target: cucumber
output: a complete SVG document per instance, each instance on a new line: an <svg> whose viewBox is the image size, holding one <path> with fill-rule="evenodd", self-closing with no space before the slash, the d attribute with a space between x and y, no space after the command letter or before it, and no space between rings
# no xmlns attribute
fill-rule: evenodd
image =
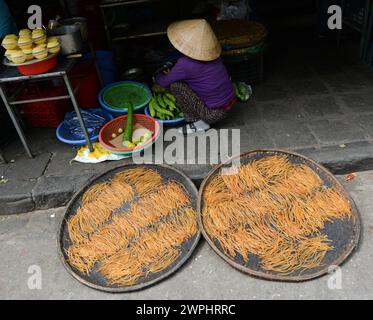
<svg viewBox="0 0 373 320"><path fill-rule="evenodd" d="M131 102L128 106L128 111L126 121L126 125L123 136L123 144L129 141L130 142L132 141L133 117L133 106Z"/></svg>

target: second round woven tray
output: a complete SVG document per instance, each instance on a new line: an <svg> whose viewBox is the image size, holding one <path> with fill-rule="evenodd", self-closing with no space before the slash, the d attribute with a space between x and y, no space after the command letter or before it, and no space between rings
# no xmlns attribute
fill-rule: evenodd
<svg viewBox="0 0 373 320"><path fill-rule="evenodd" d="M215 167L202 182L199 192L198 205L198 217L200 228L204 237L215 252L228 263L232 266L245 273L265 279L271 280L292 281L303 281L313 279L328 273L331 266L337 266L343 263L357 246L360 234L360 218L355 203L337 179L326 169L312 160L298 154L279 150L257 150L242 154L229 160L226 162ZM249 262L245 262L238 254L235 258L228 257L224 252L219 242L211 237L206 230L203 221L203 211L204 205L203 196L205 189L214 176L225 166L229 166L233 160L239 159L241 164L245 164L255 160L274 155L285 155L291 163L298 164L303 164L309 167L317 173L326 187L332 187L338 189L348 200L352 208L353 220L337 220L326 224L324 230L320 231L330 239L335 250L327 252L322 262L321 266L311 269L303 271L298 270L288 274L284 274L263 269L260 265L260 258L250 254Z"/></svg>

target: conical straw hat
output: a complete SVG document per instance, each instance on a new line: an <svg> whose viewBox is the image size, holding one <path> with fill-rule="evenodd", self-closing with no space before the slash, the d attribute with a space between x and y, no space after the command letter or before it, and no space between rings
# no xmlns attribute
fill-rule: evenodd
<svg viewBox="0 0 373 320"><path fill-rule="evenodd" d="M167 34L170 41L175 48L185 55L191 58L202 61L209 61L217 59L221 53L221 47L212 29L206 20L202 19L194 19L192 20L186 20L173 23L168 27Z"/></svg>

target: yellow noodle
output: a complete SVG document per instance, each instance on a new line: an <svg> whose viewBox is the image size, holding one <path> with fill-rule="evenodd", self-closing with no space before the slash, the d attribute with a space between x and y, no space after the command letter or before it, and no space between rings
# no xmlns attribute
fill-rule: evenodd
<svg viewBox="0 0 373 320"><path fill-rule="evenodd" d="M279 155L277 156L272 156L263 158L256 161L257 166L259 171L269 180L281 177L285 175L291 167L292 166L289 161L286 155Z"/></svg>
<svg viewBox="0 0 373 320"><path fill-rule="evenodd" d="M273 193L280 194L284 197L301 197L314 192L321 187L322 183L321 179L312 169L305 165L293 165L286 173L286 175L271 188Z"/></svg>
<svg viewBox="0 0 373 320"><path fill-rule="evenodd" d="M111 217L113 211L124 203L132 200L134 195L131 186L123 182L115 181L103 183L95 185L85 192L82 199L82 206L77 210L76 214L67 221L70 239L75 243L83 242L87 240L90 234L94 233L99 228Z"/></svg>
<svg viewBox="0 0 373 320"><path fill-rule="evenodd" d="M215 203L219 201L228 200L234 199L234 195L231 194L224 181L221 175L219 174L214 176L204 190L203 199L205 203Z"/></svg>
<svg viewBox="0 0 373 320"><path fill-rule="evenodd" d="M125 181L130 184L134 185L136 190L140 195L145 194L161 185L163 179L161 175L156 171L148 168L140 167L138 168L130 169L123 172L119 173L115 176L113 180Z"/></svg>
<svg viewBox="0 0 373 320"><path fill-rule="evenodd" d="M114 214L112 208L123 204L123 200L132 201L134 196L131 188L123 178L117 176L108 183L101 186L101 192L97 185L84 196L84 205L68 220L69 234L73 242L67 251L68 261L75 268L88 275L97 262L99 271L113 284L122 285L133 285L150 272L160 272L173 263L181 253L181 246L187 239L196 234L198 229L195 210L189 207L190 199L183 186L174 180L162 185L157 184L153 189L148 189L137 202L131 204L129 210L125 209ZM119 200L111 198L110 188L116 192L127 194ZM99 209L93 206L99 204ZM109 210L105 206L109 204ZM145 190L140 188L141 192Z"/></svg>
<svg viewBox="0 0 373 320"><path fill-rule="evenodd" d="M257 162L258 161L253 161L249 163L241 166L239 174L242 181L246 186L247 190L252 191L256 189L260 189L268 186L269 181L268 180L259 169Z"/></svg>
<svg viewBox="0 0 373 320"><path fill-rule="evenodd" d="M93 186L86 191L83 196L82 201L82 205L85 205L97 199L101 193L102 192L106 189L109 188L109 183L107 182L102 182L104 183L99 183Z"/></svg>
<svg viewBox="0 0 373 320"><path fill-rule="evenodd" d="M302 164L291 164L285 156L270 156L241 166L237 174L229 176L215 175L206 186L203 195L202 219L205 230L213 240L218 242L222 250L229 256L234 259L239 255L247 262L251 253L260 258L260 264L264 269L275 272L287 274L314 268L321 265L327 252L333 249L328 238L321 233L326 223L341 219L353 219L351 205L344 195L338 190L330 188L322 188L322 180L312 169Z"/></svg>
<svg viewBox="0 0 373 320"><path fill-rule="evenodd" d="M193 209L187 207L182 214L174 216L171 220L161 223L153 228L141 234L136 240L131 248L123 248L118 252L110 257L102 261L99 271L109 280L111 284L124 285L133 285L142 277L151 272L159 272L165 269L173 263L180 256L180 246L197 232L196 214Z"/></svg>
<svg viewBox="0 0 373 320"><path fill-rule="evenodd" d="M328 188L321 191L317 192L311 200L306 204L314 210L319 212L321 218L325 221L331 221L335 219L349 218L350 220L352 217L352 208L350 204L338 189Z"/></svg>

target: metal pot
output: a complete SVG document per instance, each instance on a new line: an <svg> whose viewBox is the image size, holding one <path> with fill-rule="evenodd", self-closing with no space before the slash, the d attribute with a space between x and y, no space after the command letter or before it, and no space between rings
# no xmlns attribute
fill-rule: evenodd
<svg viewBox="0 0 373 320"><path fill-rule="evenodd" d="M62 25L51 30L51 34L58 37L60 42L61 48L61 53L64 55L68 55L82 52L85 48L84 42L81 34L80 27L77 23L76 25Z"/></svg>
<svg viewBox="0 0 373 320"><path fill-rule="evenodd" d="M136 67L127 70L123 73L122 78L128 80L141 80L143 77L143 69L139 68L140 67Z"/></svg>
<svg viewBox="0 0 373 320"><path fill-rule="evenodd" d="M78 25L80 29L82 39L85 43L88 39L88 29L87 22L86 18L82 17L74 17L72 18L62 19L58 22L62 25Z"/></svg>

